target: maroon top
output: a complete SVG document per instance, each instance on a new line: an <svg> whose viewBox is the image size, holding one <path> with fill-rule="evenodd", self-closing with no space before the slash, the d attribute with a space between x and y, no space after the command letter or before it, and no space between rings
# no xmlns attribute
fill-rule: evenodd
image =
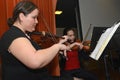
<svg viewBox="0 0 120 80"><path fill-rule="evenodd" d="M78 55L78 51L74 51L76 50L72 51L68 51L67 54L67 58L68 58L66 62L64 70L71 70L80 68L80 64Z"/></svg>

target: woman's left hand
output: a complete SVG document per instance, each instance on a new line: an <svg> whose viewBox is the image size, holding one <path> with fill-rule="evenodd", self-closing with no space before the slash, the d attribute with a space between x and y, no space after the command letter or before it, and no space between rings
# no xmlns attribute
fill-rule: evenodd
<svg viewBox="0 0 120 80"><path fill-rule="evenodd" d="M66 42L68 40L68 36L61 36L64 38L60 39L59 43L61 44Z"/></svg>

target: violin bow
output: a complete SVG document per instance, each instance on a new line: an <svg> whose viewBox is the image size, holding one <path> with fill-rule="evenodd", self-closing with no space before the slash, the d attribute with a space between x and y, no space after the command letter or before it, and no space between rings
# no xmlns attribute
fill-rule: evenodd
<svg viewBox="0 0 120 80"><path fill-rule="evenodd" d="M89 31L90 32L92 25L91 23L90 25L84 38L83 37L82 43L87 39L88 35Z"/></svg>
<svg viewBox="0 0 120 80"><path fill-rule="evenodd" d="M45 25L45 26L50 34L52 40L55 41L56 44L57 41L55 37L53 37L51 30L50 32L50 27L47 22L44 16L41 14L40 16L42 19Z"/></svg>

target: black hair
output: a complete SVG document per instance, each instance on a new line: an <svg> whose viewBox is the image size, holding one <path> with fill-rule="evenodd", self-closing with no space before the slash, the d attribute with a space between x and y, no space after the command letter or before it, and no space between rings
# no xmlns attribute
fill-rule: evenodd
<svg viewBox="0 0 120 80"><path fill-rule="evenodd" d="M75 32L75 29L72 27L66 27L63 31L63 35L67 35L67 32L71 30L74 32Z"/></svg>
<svg viewBox="0 0 120 80"><path fill-rule="evenodd" d="M75 33L75 28L73 27L66 27L63 31L63 35L67 35L67 32L71 30ZM72 43L70 42L72 41L68 40L69 43ZM76 41L76 38L73 40ZM76 36L76 35L75 34L75 36Z"/></svg>
<svg viewBox="0 0 120 80"><path fill-rule="evenodd" d="M34 10L38 8L33 2L25 0L21 1L15 6L13 13L12 18L9 18L8 21L8 25L10 28L19 17L19 14L22 13L25 15L27 15L33 11Z"/></svg>

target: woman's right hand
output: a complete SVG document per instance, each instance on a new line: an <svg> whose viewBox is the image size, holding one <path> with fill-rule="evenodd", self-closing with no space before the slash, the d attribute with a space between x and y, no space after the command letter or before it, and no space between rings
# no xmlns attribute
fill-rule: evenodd
<svg viewBox="0 0 120 80"><path fill-rule="evenodd" d="M62 43L64 43L68 40L68 36L61 36L64 38L60 39L60 40L58 44L59 44L60 48L59 51L60 49L60 54L64 54L65 57L67 57L67 53L66 52L68 48L67 47L65 44Z"/></svg>
<svg viewBox="0 0 120 80"><path fill-rule="evenodd" d="M67 49L67 46L63 44L58 44L60 45L60 49L59 53L61 54L65 54L64 55L67 59L67 51L66 53Z"/></svg>
<svg viewBox="0 0 120 80"><path fill-rule="evenodd" d="M67 50L67 46L63 44L58 43L59 45L59 49L62 50Z"/></svg>

